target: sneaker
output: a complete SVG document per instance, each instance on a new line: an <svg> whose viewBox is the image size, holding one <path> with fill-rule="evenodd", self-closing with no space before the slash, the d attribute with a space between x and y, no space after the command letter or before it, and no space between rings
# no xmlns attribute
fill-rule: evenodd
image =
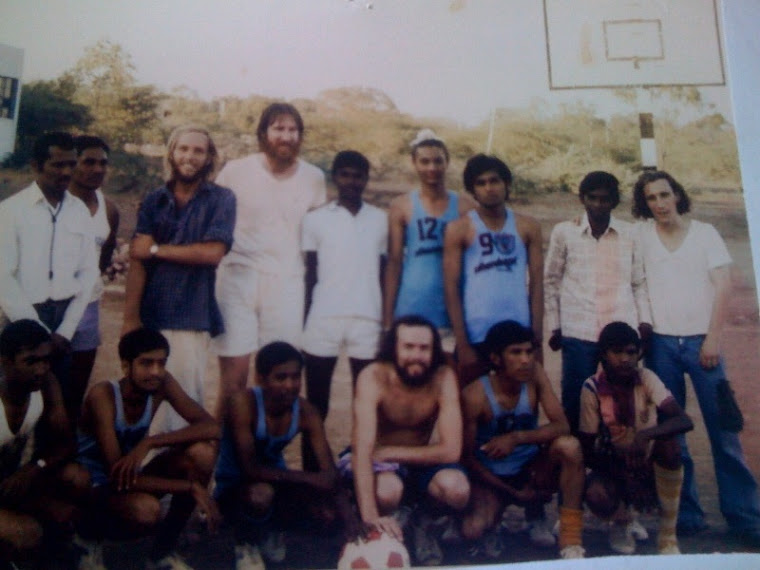
<svg viewBox="0 0 760 570"><path fill-rule="evenodd" d="M440 538L440 541L444 543L456 543L461 542L462 538L457 522L453 516L445 515L435 520L433 524Z"/></svg>
<svg viewBox="0 0 760 570"><path fill-rule="evenodd" d="M636 549L636 543L633 537L629 531L629 524L619 524L611 523L609 526L609 545L612 550L621 554L633 554Z"/></svg>
<svg viewBox="0 0 760 570"><path fill-rule="evenodd" d="M175 552L173 552L156 561L151 560L147 560L146 565L146 570L194 570Z"/></svg>
<svg viewBox="0 0 760 570"><path fill-rule="evenodd" d="M658 553L666 555L677 555L681 553L676 539L674 535L672 538L660 539L658 542Z"/></svg>
<svg viewBox="0 0 760 570"><path fill-rule="evenodd" d="M261 554L268 562L280 563L285 559L286 555L285 533L282 531L268 531L263 539L259 544Z"/></svg>
<svg viewBox="0 0 760 570"><path fill-rule="evenodd" d="M482 539L483 551L484 555L490 560L496 560L501 558L505 550L505 546L497 527L485 534Z"/></svg>
<svg viewBox="0 0 760 570"><path fill-rule="evenodd" d="M85 540L78 535L76 535L73 540L74 547L81 552L77 566L78 570L107 570L103 560L103 546L102 542Z"/></svg>
<svg viewBox="0 0 760 570"><path fill-rule="evenodd" d="M533 545L543 548L549 548L555 546L556 542L556 539L551 530L549 524L545 518L532 522L529 531L529 536Z"/></svg>
<svg viewBox="0 0 760 570"><path fill-rule="evenodd" d="M257 546L246 543L235 545L235 570L266 570L266 567Z"/></svg>
<svg viewBox="0 0 760 570"><path fill-rule="evenodd" d="M415 557L417 565L426 566L440 566L443 560L443 554L437 541L425 526L419 525L414 525L412 529Z"/></svg>
<svg viewBox="0 0 760 570"><path fill-rule="evenodd" d="M628 525L628 530L636 541L645 541L649 539L649 534L646 528L640 523L639 518L639 513L632 509L631 510L631 519Z"/></svg>
<svg viewBox="0 0 760 570"><path fill-rule="evenodd" d="M580 559L585 558L585 549L580 545L569 545L560 550L560 558L565 559Z"/></svg>

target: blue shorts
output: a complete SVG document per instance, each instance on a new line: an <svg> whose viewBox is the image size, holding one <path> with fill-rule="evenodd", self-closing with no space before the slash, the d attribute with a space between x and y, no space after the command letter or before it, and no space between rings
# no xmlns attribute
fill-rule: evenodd
<svg viewBox="0 0 760 570"><path fill-rule="evenodd" d="M73 351L78 352L88 351L97 349L101 341L99 329L99 301L94 301L88 304L83 315L71 340L71 347Z"/></svg>

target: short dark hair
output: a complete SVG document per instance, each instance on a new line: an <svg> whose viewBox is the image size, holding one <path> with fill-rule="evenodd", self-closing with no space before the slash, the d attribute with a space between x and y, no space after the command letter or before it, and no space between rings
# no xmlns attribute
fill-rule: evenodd
<svg viewBox="0 0 760 570"><path fill-rule="evenodd" d="M411 154L412 158L416 158L418 148L429 147L438 148L442 150L446 158L447 162L450 160L449 150L443 140L436 138L427 138L415 143L412 147Z"/></svg>
<svg viewBox="0 0 760 570"><path fill-rule="evenodd" d="M261 348L257 353L255 359L255 368L257 373L263 378L269 375L274 367L289 362L294 361L298 362L300 368L304 365L303 357L300 351L290 344L283 341L274 341Z"/></svg>
<svg viewBox="0 0 760 570"><path fill-rule="evenodd" d="M466 164L463 174L464 185L467 191L474 195L474 187L475 179L484 173L490 171L495 171L500 178L508 185L512 183L512 174L506 163L494 155L487 155L479 153L469 159Z"/></svg>
<svg viewBox="0 0 760 570"><path fill-rule="evenodd" d="M431 331L433 340L431 365L430 370L434 371L446 362L442 346L440 335L437 329L431 321L419 315L412 314L399 317L395 319L388 331L384 334L378 354L377 359L378 361L396 364L398 335L398 330L401 326L416 327L423 327L427 328Z"/></svg>
<svg viewBox="0 0 760 570"><path fill-rule="evenodd" d="M12 360L23 350L31 350L35 349L44 343L51 341L51 335L42 325L35 321L30 319L21 319L10 323L4 328L0 334L0 356L8 358Z"/></svg>
<svg viewBox="0 0 760 570"><path fill-rule="evenodd" d="M303 137L304 129L304 122L298 110L291 104L283 102L271 103L267 108L265 108L261 115L256 131L257 139L260 145L266 144L267 131L271 124L281 115L288 115L292 117L296 123L300 136Z"/></svg>
<svg viewBox="0 0 760 570"><path fill-rule="evenodd" d="M57 147L67 151L74 150L74 137L67 132L55 131L46 133L36 139L33 145L32 152L32 160L39 169L50 157L50 147Z"/></svg>
<svg viewBox="0 0 760 570"><path fill-rule="evenodd" d="M505 348L511 345L529 342L536 348L537 342L534 332L530 327L526 327L514 320L505 320L497 323L490 327L484 340L484 347L488 354L492 354L501 355Z"/></svg>
<svg viewBox="0 0 760 570"><path fill-rule="evenodd" d="M599 354L603 355L607 350L615 348L621 348L631 344L635 345L638 350L641 346L641 341L636 330L626 323L619 321L615 321L606 325L599 334L598 345Z"/></svg>
<svg viewBox="0 0 760 570"><path fill-rule="evenodd" d="M368 175L370 166L368 159L364 155L357 151L353 150L344 150L337 153L332 164L331 173L334 176L339 169L348 167L360 170L363 174Z"/></svg>
<svg viewBox="0 0 760 570"><path fill-rule="evenodd" d="M164 335L158 330L142 327L125 334L120 340L118 346L118 351L120 359L131 363L141 354L159 349L165 350L168 358L170 351L170 346L168 341Z"/></svg>
<svg viewBox="0 0 760 570"><path fill-rule="evenodd" d="M74 138L74 145L78 156L81 155L84 150L91 148L101 148L106 154L110 154L110 148L102 138L90 135L80 135Z"/></svg>
<svg viewBox="0 0 760 570"><path fill-rule="evenodd" d="M579 186L579 195L583 197L590 192L594 190L603 189L608 191L613 201L613 208L617 206L620 202L619 183L618 179L613 175L605 171L594 171L588 173L583 179Z"/></svg>
<svg viewBox="0 0 760 570"><path fill-rule="evenodd" d="M691 202L683 186L679 183L668 173L664 171L648 171L641 174L634 186L632 211L633 217L647 219L655 217L647 203L644 189L648 184L657 180L663 179L668 182L676 197L677 201L677 210L678 214L683 214L690 211Z"/></svg>

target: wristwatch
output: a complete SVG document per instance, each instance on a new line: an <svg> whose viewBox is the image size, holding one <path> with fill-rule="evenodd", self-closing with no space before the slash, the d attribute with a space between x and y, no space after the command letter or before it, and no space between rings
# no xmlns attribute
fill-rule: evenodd
<svg viewBox="0 0 760 570"><path fill-rule="evenodd" d="M150 246L149 251L151 257L156 257L154 256L158 253L159 247L159 245L158 244L154 244Z"/></svg>

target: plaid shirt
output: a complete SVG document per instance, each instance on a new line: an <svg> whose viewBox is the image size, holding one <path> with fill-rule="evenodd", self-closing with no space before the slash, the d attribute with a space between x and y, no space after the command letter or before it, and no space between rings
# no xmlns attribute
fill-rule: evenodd
<svg viewBox="0 0 760 570"><path fill-rule="evenodd" d="M146 272L146 282L140 309L141 320L145 326L158 329L208 331L212 337L223 332L223 322L215 297L216 266L181 264L157 260L148 260L144 262ZM172 192L167 186L163 186L146 195L139 209L135 234L151 235L158 244L169 244L182 245L194 243L215 241L224 242L228 251L231 246L235 220L236 205L235 196L229 189L207 182L201 184L196 193L184 208L178 210Z"/></svg>
<svg viewBox="0 0 760 570"><path fill-rule="evenodd" d="M636 231L632 224L611 217L609 227L598 240L593 237L588 219L585 213L580 224L570 221L558 223L552 231L545 263L544 279L545 313L549 332L561 327L563 336L596 342L601 329L611 321L623 321L635 328L641 323L652 321L642 256Z"/></svg>

